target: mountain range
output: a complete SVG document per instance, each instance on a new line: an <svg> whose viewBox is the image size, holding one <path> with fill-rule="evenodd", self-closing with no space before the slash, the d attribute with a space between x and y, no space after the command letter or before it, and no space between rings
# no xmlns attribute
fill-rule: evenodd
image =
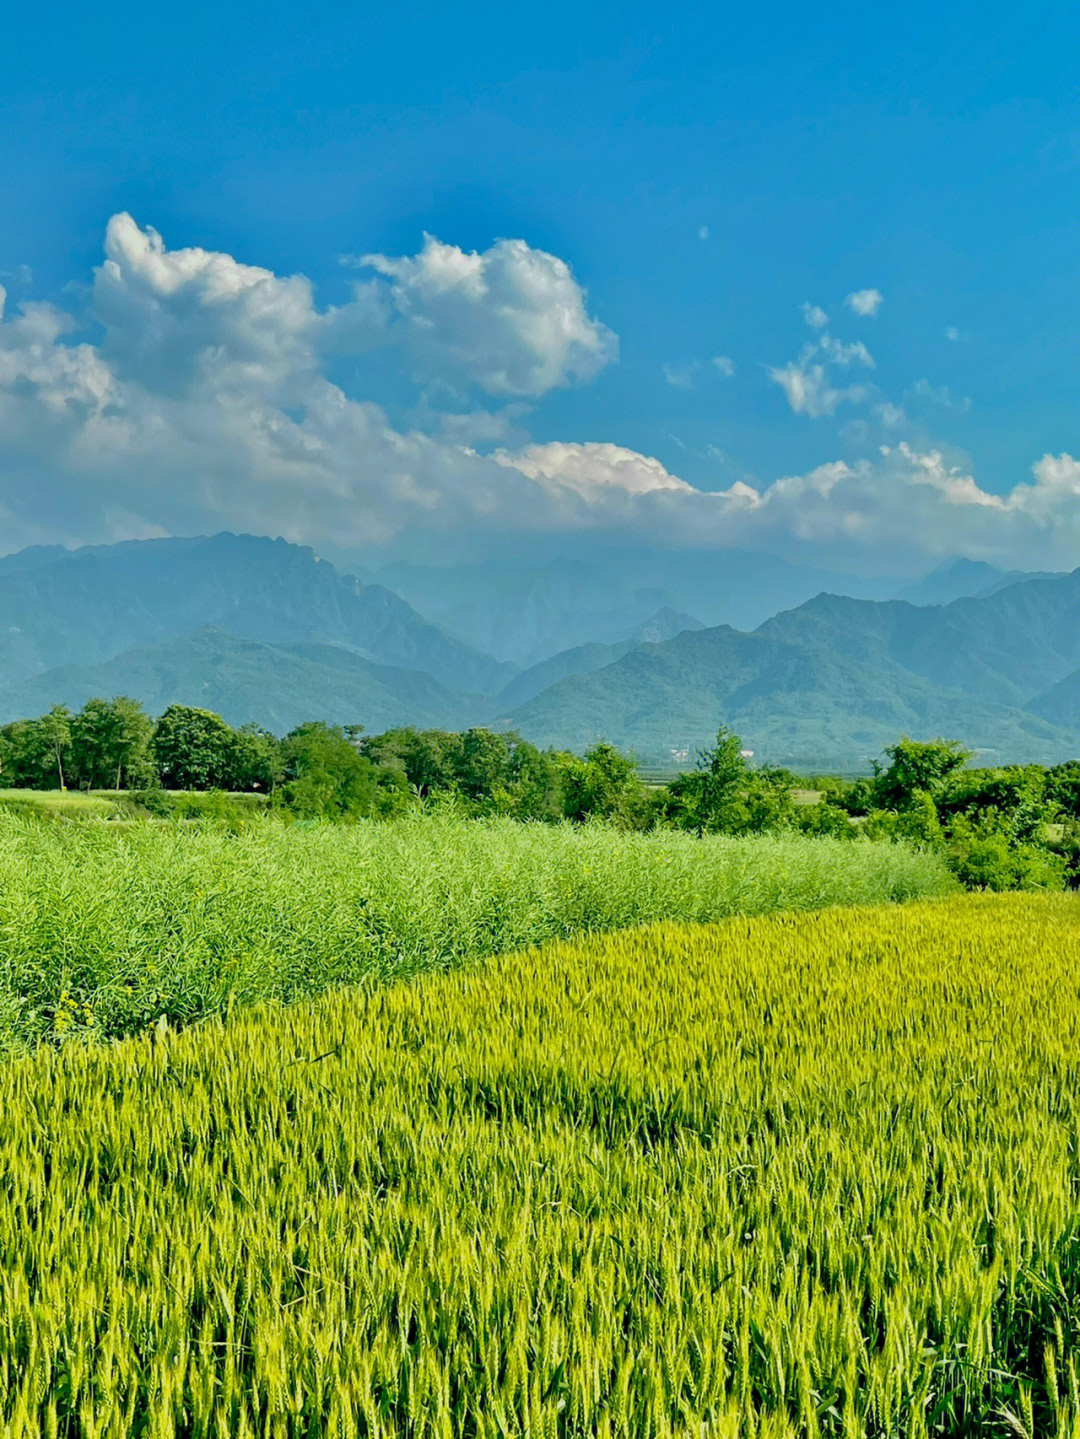
<svg viewBox="0 0 1080 1439"><path fill-rule="evenodd" d="M1080 570L1064 575L1014 575L965 561L923 581L928 593L967 592L936 604L819 593L747 628L706 622L724 607L714 596L702 618L670 601L704 596L704 561L683 587L618 585L577 558L545 571L551 603L543 610L544 571L521 575L492 631L521 626L519 641L493 657L476 644L480 613L455 631L454 625L493 575L448 570L442 591L430 570L410 578L411 596L423 589L439 616L437 623L387 585L387 570L366 582L343 573L304 547L249 536L220 535L205 539L136 541L75 551L44 547L0 558L0 723L62 702L76 708L92 695L132 694L155 714L174 701L199 704L238 724L254 720L282 733L307 718L363 723L371 732L397 724L457 728L476 723L517 730L537 743L579 748L606 737L656 769L685 766L723 723L736 729L757 759L811 769L861 770L900 734L957 736L988 760L1057 760L1080 754ZM719 590L731 557L714 557Z"/></svg>

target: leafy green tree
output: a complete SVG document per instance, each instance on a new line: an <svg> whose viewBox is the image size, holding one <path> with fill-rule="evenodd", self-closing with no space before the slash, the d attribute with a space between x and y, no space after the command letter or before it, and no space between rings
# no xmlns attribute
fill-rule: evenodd
<svg viewBox="0 0 1080 1439"><path fill-rule="evenodd" d="M71 714L64 706L55 706L43 717L14 721L0 729L0 783L6 787L39 789L66 788L66 774L71 758Z"/></svg>
<svg viewBox="0 0 1080 1439"><path fill-rule="evenodd" d="M457 773L455 777L459 790L466 798L477 801L493 796L504 784L509 775L510 757L505 737L480 728L472 728L463 734L457 756Z"/></svg>
<svg viewBox="0 0 1080 1439"><path fill-rule="evenodd" d="M577 821L604 819L623 829L645 829L654 822L655 811L633 761L607 742L598 742L582 757L561 753L557 758L562 784L565 817Z"/></svg>
<svg viewBox="0 0 1080 1439"><path fill-rule="evenodd" d="M828 795L817 803L792 806L788 820L790 827L809 835L830 837L850 840L858 837L859 831L846 811Z"/></svg>
<svg viewBox="0 0 1080 1439"><path fill-rule="evenodd" d="M501 812L520 819L554 822L564 818L564 796L559 769L554 754L542 752L515 734L508 734L506 738L508 750L508 773L502 789L495 798L503 796Z"/></svg>
<svg viewBox="0 0 1080 1439"><path fill-rule="evenodd" d="M48 746L51 758L55 765L60 791L66 790L65 765L70 762L72 742L71 713L65 705L54 705L39 722L42 728L42 735Z"/></svg>
<svg viewBox="0 0 1080 1439"><path fill-rule="evenodd" d="M1067 817L1073 820L1080 820L1080 760L1074 760L1052 767L1046 772L1047 788L1047 795Z"/></svg>
<svg viewBox="0 0 1080 1439"><path fill-rule="evenodd" d="M371 814L376 806L376 783L372 761L346 738L341 728L317 722L309 722L292 731L284 740L282 748L285 781L282 792L284 803L298 815L308 818L356 818Z"/></svg>
<svg viewBox="0 0 1080 1439"><path fill-rule="evenodd" d="M159 718L153 730L152 748L162 786L174 790L199 790L224 789L230 786L234 756L235 734L231 727L218 715L203 709L174 703Z"/></svg>
<svg viewBox="0 0 1080 1439"><path fill-rule="evenodd" d="M972 754L957 741L941 739L925 742L914 741L904 736L884 752L890 762L885 768L876 763L872 798L878 808L900 810L908 806L919 792L926 792L936 801L943 792L951 777L966 765Z"/></svg>
<svg viewBox="0 0 1080 1439"><path fill-rule="evenodd" d="M981 814L958 816L952 826L949 848L950 865L966 887L996 890L1060 890L1065 887L1068 865L1068 856L1055 853L1044 845L1016 840L1010 826L996 810L988 810Z"/></svg>
<svg viewBox="0 0 1080 1439"><path fill-rule="evenodd" d="M714 744L699 752L698 768L693 772L679 775L669 786L671 819L680 827L695 830L700 836L707 832L736 832L747 827L749 816L744 797L750 780L748 768L741 753L742 745L739 736L722 725L718 730Z"/></svg>
<svg viewBox="0 0 1080 1439"><path fill-rule="evenodd" d="M151 751L153 727L141 704L130 697L120 696L110 700L96 698L89 700L71 721L71 739L72 761L80 785L85 789L110 786L118 790L124 787L136 787L150 783L155 773Z"/></svg>
<svg viewBox="0 0 1080 1439"><path fill-rule="evenodd" d="M230 742L227 787L231 790L244 793L257 792L272 794L285 775L281 743L273 733L255 724L249 724L232 733Z"/></svg>
<svg viewBox="0 0 1080 1439"><path fill-rule="evenodd" d="M459 734L436 730L419 731L411 727L403 727L361 740L360 748L378 768L392 767L404 774L408 786L421 798L456 787L459 775L462 738Z"/></svg>
<svg viewBox="0 0 1080 1439"><path fill-rule="evenodd" d="M1057 800L1046 770L1036 764L989 769L964 770L956 773L938 800L938 809L947 824L960 815L974 816L992 813L997 816L994 827L1008 832L1017 842L1038 842L1045 838L1046 828L1057 821L1063 807Z"/></svg>

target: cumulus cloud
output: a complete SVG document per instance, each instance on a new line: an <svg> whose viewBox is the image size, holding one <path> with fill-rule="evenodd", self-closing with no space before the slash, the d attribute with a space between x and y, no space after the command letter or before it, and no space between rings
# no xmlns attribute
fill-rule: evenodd
<svg viewBox="0 0 1080 1439"><path fill-rule="evenodd" d="M883 299L881 292L876 289L863 289L847 295L845 301L849 308L856 314L863 317L875 317Z"/></svg>
<svg viewBox="0 0 1080 1439"><path fill-rule="evenodd" d="M736 371L735 362L728 355L721 354L713 357L712 363L724 378L732 378Z"/></svg>
<svg viewBox="0 0 1080 1439"><path fill-rule="evenodd" d="M565 265L541 255L529 290L534 259L498 249L471 257L446 246L448 310L424 288L436 281L406 265L361 282L345 306L319 309L310 283L202 249L169 250L160 236L121 215L111 222L90 299L98 337L85 340L87 318L28 301L14 307L0 288L0 531L3 547L204 531L216 525L342 545L378 542L414 525L446 531L612 529L668 545L756 545L841 564L877 546L880 554L943 555L957 551L1013 565L1070 568L1080 554L1080 463L1067 454L1042 457L1028 478L1003 496L984 491L966 464L938 449L895 444L856 464L837 460L766 484L741 475L730 488L704 493L655 458L609 442L530 444L522 431L532 393L590 370L605 343ZM349 394L330 378L329 358L398 343L416 365L427 340L413 341L422 314L436 334L427 352L437 373L457 350L470 373L524 396L490 412L474 399L453 415L426 412L422 428L393 425L382 407ZM872 390L837 382L873 365L866 347L820 334L793 363L769 372L798 414L826 415ZM886 428L903 424L903 411L882 401L875 412ZM540 294L549 296L555 317L541 318ZM449 316L461 310L461 334L455 338ZM494 455L478 454L475 445L501 445ZM517 297L505 314L499 298Z"/></svg>
<svg viewBox="0 0 1080 1439"><path fill-rule="evenodd" d="M208 382L217 387L270 390L315 370L318 331L323 323L315 309L311 282L300 276L282 278L265 269L240 263L228 254L191 248L169 251L155 229L141 229L129 214L118 214L107 223L104 263L95 271L93 309L105 332L100 354L117 377L136 380L144 387L176 395Z"/></svg>
<svg viewBox="0 0 1080 1439"><path fill-rule="evenodd" d="M610 443L553 443L545 445L532 445L516 453L499 451L495 457L501 465L515 469L535 480L571 489L587 499L594 500L618 491L628 495L644 495L662 491L697 494L693 487L669 473L658 460Z"/></svg>
<svg viewBox="0 0 1080 1439"><path fill-rule="evenodd" d="M877 460L827 465L805 475L780 479L760 491L753 506L758 538L768 532L812 543L821 554L849 558L858 548L886 547L894 558L962 554L1002 563L1038 567L1073 568L1080 548L1080 463L1068 455L1045 456L1032 468L1033 482L1019 483L1004 496L985 491L965 466L951 462L940 449L920 450L903 442L895 447L882 446Z"/></svg>
<svg viewBox="0 0 1080 1439"><path fill-rule="evenodd" d="M782 367L773 367L768 370L769 378L782 388L792 412L814 418L833 415L842 402L856 402L865 398L867 391L861 386L835 387L829 379L823 363L811 363L812 352Z"/></svg>
<svg viewBox="0 0 1080 1439"><path fill-rule="evenodd" d="M811 328L820 330L828 324L828 315L820 306L811 304L808 302L803 304L801 308L804 320Z"/></svg>
<svg viewBox="0 0 1080 1439"><path fill-rule="evenodd" d="M855 361L869 368L875 368L875 362L864 344L860 341L844 343L824 333L819 340L819 349L834 363L848 368Z"/></svg>
<svg viewBox="0 0 1080 1439"><path fill-rule="evenodd" d="M460 436L397 431L379 406L350 397L325 374L328 357L408 339L385 283L362 285L347 306L319 311L309 281L243 263L229 255L195 248L170 250L157 233L120 214L107 227L104 262L95 273L91 305L102 335L96 344L74 342L77 320L50 306L23 303L13 315L0 303L0 501L12 517L4 537L9 547L35 539L45 492L55 538L108 539L165 526L177 532L219 523L305 539L339 537L343 543L385 538L420 516L445 527L512 512L523 525L543 525L550 501L533 482L475 453L463 437L483 435L481 416L460 417ZM594 367L608 332L581 317L581 292L558 260L511 244L474 281L459 345L477 374L487 374L492 388L534 392ZM515 429L509 417L490 420L489 436L506 437Z"/></svg>
<svg viewBox="0 0 1080 1439"><path fill-rule="evenodd" d="M499 455L499 461L551 486L553 495L573 490L587 500L589 512L608 522L632 520L652 538L667 543L761 546L805 559L809 553L830 563L851 564L875 550L897 566L960 553L1008 565L1072 568L1080 551L1080 462L1068 455L1045 456L1033 467L1032 478L1000 496L984 490L968 469L937 449L921 449L902 442L856 464L836 460L764 485L745 476L726 489L708 492L692 488L654 459L613 445L547 445Z"/></svg>
<svg viewBox="0 0 1080 1439"><path fill-rule="evenodd" d="M427 235L419 255L396 258L375 254L361 256L355 263L384 279L396 321L395 341L409 349L426 378L436 377L457 391L474 384L493 395L535 397L575 380L589 380L617 355L616 335L586 311L585 294L565 262L520 240L501 240L483 253L465 251Z"/></svg>

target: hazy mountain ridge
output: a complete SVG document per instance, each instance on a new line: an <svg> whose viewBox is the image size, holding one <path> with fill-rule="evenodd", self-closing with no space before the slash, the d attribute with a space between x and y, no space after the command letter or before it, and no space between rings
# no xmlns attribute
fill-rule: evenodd
<svg viewBox="0 0 1080 1439"><path fill-rule="evenodd" d="M44 712L59 700L76 709L92 697L124 693L138 698L152 715L160 714L172 703L187 703L211 710L235 726L255 721L281 735L312 717L339 724L360 722L373 732L404 724L453 729L477 722L491 702L483 697L454 693L421 671L375 664L339 646L303 642L272 644L236 638L208 626L187 637L126 653L98 664L61 666L22 684L14 696L0 687L0 719Z"/></svg>
<svg viewBox="0 0 1080 1439"><path fill-rule="evenodd" d="M515 671L449 636L382 585L364 585L317 558L311 550L276 540L222 534L207 539L142 541L53 555L29 555L26 569L12 562L0 570L0 683L4 690L65 664L102 663L128 651L180 639L208 625L234 637L266 643L315 643L339 645L372 662L421 670L442 683L451 675L457 688L473 692L496 691L506 684Z"/></svg>
<svg viewBox="0 0 1080 1439"><path fill-rule="evenodd" d="M947 565L903 586L891 597L919 606L948 604L959 598L986 596L1005 586L1036 578L1058 578L1062 572L1032 572L1017 570L1005 571L987 562L960 558Z"/></svg>
<svg viewBox="0 0 1080 1439"><path fill-rule="evenodd" d="M446 567L398 561L372 574L445 629L483 651L527 668L586 643L615 644L639 633L653 615L665 609L689 619L706 626L725 624L750 630L781 608L798 605L825 588L842 588L845 592L881 599L889 593L889 583L835 575L764 554L738 550L681 551L603 546L584 556L571 553L545 554L541 547L506 558Z"/></svg>
<svg viewBox="0 0 1080 1439"><path fill-rule="evenodd" d="M918 736L948 733L999 759L1062 759L1080 751L1080 676L1080 570L1058 578L1024 580L981 598L921 609L901 601L876 602L823 594L745 634L723 626L637 649L593 672L566 678L502 718L541 742L579 746L603 736L655 763L705 743L720 722L734 726L758 756L776 762L861 767L903 730Z"/></svg>
<svg viewBox="0 0 1080 1439"><path fill-rule="evenodd" d="M704 627L686 611L656 607L612 640L589 639L519 672L449 635L381 584L362 584L303 548L272 540L222 534L211 539L134 542L72 553L41 548L0 560L0 721L41 711L60 701L76 707L93 694L131 693L155 713L175 701L202 704L237 724L254 720L282 732L306 718L363 723L370 731L402 723L453 728L483 723L516 728L535 742L582 749L602 736L651 763L682 764L724 723L736 728L759 759L821 767L861 768L901 733L954 735L994 758L1054 760L1080 753L1080 573L994 583L987 594L930 606L821 593L747 631L726 625ZM607 581L570 563L582 591ZM481 582L467 569L457 593ZM987 579L979 566L964 571L973 582ZM658 597L646 586L637 599Z"/></svg>

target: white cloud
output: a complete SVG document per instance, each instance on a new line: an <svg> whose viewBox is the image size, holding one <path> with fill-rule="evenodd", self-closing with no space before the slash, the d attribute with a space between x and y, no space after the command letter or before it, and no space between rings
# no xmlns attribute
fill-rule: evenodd
<svg viewBox="0 0 1080 1439"><path fill-rule="evenodd" d="M699 493L684 481L670 474L659 461L616 445L605 443L554 443L545 445L533 445L517 453L498 452L496 458L501 465L514 468L532 479L572 489L585 498L594 500L616 490L628 495L644 495L661 491L674 491L691 495Z"/></svg>
<svg viewBox="0 0 1080 1439"><path fill-rule="evenodd" d="M907 416L902 407L896 405L891 402L885 401L874 406L874 411L879 417L886 428L897 428L907 422Z"/></svg>
<svg viewBox="0 0 1080 1439"><path fill-rule="evenodd" d="M11 270L0 271L0 280L9 280L21 288L27 288L33 283L33 272L29 266L24 263L20 263Z"/></svg>
<svg viewBox="0 0 1080 1439"><path fill-rule="evenodd" d="M693 389L697 372L699 367L697 361L682 365L672 365L665 363L662 367L664 378L669 385L676 388Z"/></svg>
<svg viewBox="0 0 1080 1439"><path fill-rule="evenodd" d="M853 362L857 361L870 369L875 367L875 362L864 344L860 341L844 343L824 333L819 340L820 350L834 363L847 367Z"/></svg>
<svg viewBox="0 0 1080 1439"><path fill-rule="evenodd" d="M422 251L413 257L362 256L355 263L384 278L397 322L393 338L411 354L426 379L436 378L458 392L472 383L491 394L538 397L551 389L593 377L617 355L617 338L608 328L585 312L585 294L562 259L516 240L501 240L482 253L464 251L427 235Z"/></svg>
<svg viewBox="0 0 1080 1439"><path fill-rule="evenodd" d="M831 564L962 552L1018 567L1072 567L1080 557L1080 462L1066 454L1041 458L1029 479L1002 496L985 491L967 466L938 449L898 444L856 464L836 461L766 484L741 475L728 489L702 493L654 458L611 443L530 445L522 432L528 406L514 401L493 413L473 404L450 416L427 410L423 430L395 427L380 406L349 395L327 375L327 358L401 340L414 364L422 353L410 335L415 311L402 312L382 277L335 310L318 310L310 283L196 248L170 251L155 234L120 216L109 226L105 262L96 274L91 305L102 332L96 344L81 339L77 320L48 304L11 304L0 289L0 529L5 547L230 527L343 546L379 541L416 525L447 531L605 529L669 545L758 545ZM527 384L574 373L574 343L562 351L542 337L568 331L560 319L529 330L519 309L490 323L486 299L464 302L460 345L478 374L489 361L500 374L515 367ZM843 403L872 396L881 424L897 428L905 417L870 387L836 387L836 374L873 363L863 348L821 336L793 363L769 372L797 413L828 416ZM540 262L538 286L561 315L568 270ZM447 313L427 307L440 336L430 354L437 371L454 345ZM422 285L407 290L410 304L428 303ZM492 361L499 341L515 364ZM476 444L503 446L493 457L477 454Z"/></svg>
<svg viewBox="0 0 1080 1439"><path fill-rule="evenodd" d="M105 332L100 354L120 380L136 380L140 387L176 396L203 388L249 395L254 389L264 393L294 384L316 370L320 331L328 321L315 312L311 282L300 276L282 278L265 269L240 263L227 254L192 248L169 251L153 228L141 229L129 214L117 214L107 224L104 263L94 273L93 309Z"/></svg>
<svg viewBox="0 0 1080 1439"><path fill-rule="evenodd" d="M701 241L705 241L708 240L710 231L708 225L701 225L698 231L698 236Z"/></svg>
<svg viewBox="0 0 1080 1439"><path fill-rule="evenodd" d="M765 546L777 552L841 565L865 563L871 553L893 568L961 553L1009 566L1072 568L1080 557L1080 462L1069 455L1045 456L1032 468L1033 482L1020 483L1004 496L985 491L966 467L950 460L941 449L919 449L904 443L882 447L876 459L854 463L836 461L764 484L742 477L727 489L705 493L687 486L657 461L613 445L537 445L521 455L500 455L500 460L552 485L554 494L573 487L590 501L590 509L607 524L635 522L640 532L665 543Z"/></svg>
<svg viewBox="0 0 1080 1439"><path fill-rule="evenodd" d="M858 315L864 317L875 317L883 299L882 293L875 289L865 289L851 293L846 296L845 303Z"/></svg>
<svg viewBox="0 0 1080 1439"><path fill-rule="evenodd" d="M848 369L855 361L867 368L874 368L874 360L862 341L843 342L823 332L816 340L805 345L797 361L768 369L769 378L783 389L792 412L814 418L833 415L842 402L858 403L870 393L866 387L858 385L838 387L829 379L828 364Z"/></svg>
<svg viewBox="0 0 1080 1439"><path fill-rule="evenodd" d="M944 409L953 410L965 413L970 409L971 403L970 397L953 395L947 386L933 387L927 379L923 378L916 382L912 389L914 395Z"/></svg>
<svg viewBox="0 0 1080 1439"><path fill-rule="evenodd" d="M723 377L728 378L732 378L736 372L735 362L729 356L721 354L713 357L712 363Z"/></svg>
<svg viewBox="0 0 1080 1439"><path fill-rule="evenodd" d="M391 324L386 282L361 287L349 305L318 312L310 283L200 249L169 250L157 234L121 214L108 224L105 260L95 275L91 306L103 333L97 345L71 343L75 320L50 306L26 304L0 320L0 502L13 517L4 537L9 546L38 539L38 520L47 509L55 537L100 540L167 527L175 532L220 523L299 539L338 538L346 544L388 536L420 516L446 528L500 514L528 526L546 523L550 500L535 484L468 449L465 434L490 440L515 434L512 416L492 417L453 417L441 438L395 430L379 406L351 398L324 373L327 358L409 338L406 325ZM499 364L508 388L513 370L531 392L590 367L608 332L580 318L581 294L560 261L511 245L477 279L463 319L462 350L477 367Z"/></svg>
<svg viewBox="0 0 1080 1439"><path fill-rule="evenodd" d="M825 366L820 363L810 363L810 356L805 354L799 361L793 361L782 367L773 367L768 370L769 377L782 388L792 412L814 418L833 415L842 402L858 402L865 398L867 392L863 386L834 387L828 378Z"/></svg>
<svg viewBox="0 0 1080 1439"><path fill-rule="evenodd" d="M828 324L828 315L820 306L807 303L802 304L801 310L805 321L811 328L820 330Z"/></svg>

